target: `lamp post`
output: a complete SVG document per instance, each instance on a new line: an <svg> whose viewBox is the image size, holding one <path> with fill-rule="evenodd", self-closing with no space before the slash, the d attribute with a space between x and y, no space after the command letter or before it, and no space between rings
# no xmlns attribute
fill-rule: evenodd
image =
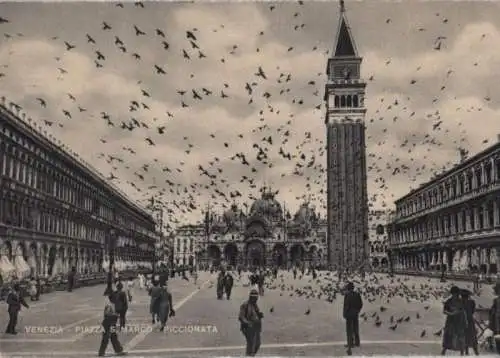
<svg viewBox="0 0 500 358"><path fill-rule="evenodd" d="M153 259L153 276L156 272L157 260L157 254L161 246L160 242L157 241L154 246Z"/></svg>
<svg viewBox="0 0 500 358"><path fill-rule="evenodd" d="M110 229L106 238L109 255L109 265L107 279L107 287L105 291L106 295L111 293L112 291L113 274L113 270L115 258L114 252L116 243L116 233L114 229Z"/></svg>

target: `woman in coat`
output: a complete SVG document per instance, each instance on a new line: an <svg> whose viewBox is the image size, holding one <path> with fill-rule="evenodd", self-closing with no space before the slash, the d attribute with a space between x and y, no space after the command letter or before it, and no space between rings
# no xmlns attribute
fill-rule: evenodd
<svg viewBox="0 0 500 358"><path fill-rule="evenodd" d="M475 355L479 355L478 346L477 331L476 329L473 315L474 315L476 307L475 301L470 298L471 294L470 290L462 289L461 291L461 295L464 305L466 315L467 323L465 335L465 354L468 355L469 353L469 348L472 348L475 354Z"/></svg>
<svg viewBox="0 0 500 358"><path fill-rule="evenodd" d="M464 355L465 347L465 338L467 323L466 315L463 302L460 296L460 290L457 286L453 286L450 291L451 296L444 304L443 312L446 316L445 325L443 335L442 350L441 355L445 355L447 350L460 351L460 355Z"/></svg>
<svg viewBox="0 0 500 358"><path fill-rule="evenodd" d="M175 315L173 308L172 296L168 290L166 286L162 286L160 292L158 310L158 316L161 326L159 331L163 331L166 325L168 318Z"/></svg>
<svg viewBox="0 0 500 358"><path fill-rule="evenodd" d="M157 320L159 313L160 300L161 290L157 281L153 281L153 287L149 290L149 294L151 298L150 301L150 313L152 316L152 322L154 325L157 321Z"/></svg>
<svg viewBox="0 0 500 358"><path fill-rule="evenodd" d="M489 329L493 330L496 349L498 354L500 354L500 296L500 283L496 283L494 287L495 298L493 299L493 303L490 309L489 318Z"/></svg>

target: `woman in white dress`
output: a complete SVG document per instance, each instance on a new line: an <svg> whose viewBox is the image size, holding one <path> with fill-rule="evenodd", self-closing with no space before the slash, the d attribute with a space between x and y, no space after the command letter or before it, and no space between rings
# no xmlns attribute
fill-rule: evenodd
<svg viewBox="0 0 500 358"><path fill-rule="evenodd" d="M126 283L126 290L129 302L132 302L133 292L134 285L134 281L131 277Z"/></svg>
<svg viewBox="0 0 500 358"><path fill-rule="evenodd" d="M139 274L138 276L139 282L139 287L142 291L145 287L145 278L143 274Z"/></svg>

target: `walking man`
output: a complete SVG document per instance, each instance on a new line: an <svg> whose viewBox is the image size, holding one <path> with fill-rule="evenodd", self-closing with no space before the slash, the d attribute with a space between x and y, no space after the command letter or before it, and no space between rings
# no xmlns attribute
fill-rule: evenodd
<svg viewBox="0 0 500 358"><path fill-rule="evenodd" d="M7 300L8 308L9 320L6 331L7 334L12 334L14 335L18 333L15 329L17 324L19 311L20 311L22 306L29 308L29 305L25 301L21 294L20 285L17 283L15 283L13 289L8 295Z"/></svg>
<svg viewBox="0 0 500 358"><path fill-rule="evenodd" d="M115 298L116 294L113 292L107 296L108 300L105 307L103 320L102 325L103 331L102 338L98 354L101 357L105 356L105 352L110 339L112 344L112 346L117 356L122 356L127 354L123 351L123 348L118 339L116 331L116 326L118 318L118 315L115 308Z"/></svg>
<svg viewBox="0 0 500 358"><path fill-rule="evenodd" d="M220 300L223 298L224 288L225 275L225 271L222 269L219 274L217 280L217 285L216 289L217 299Z"/></svg>
<svg viewBox="0 0 500 358"><path fill-rule="evenodd" d="M125 328L126 319L126 315L128 308L128 298L126 293L123 289L123 284L120 282L116 285L117 291L115 294L115 309L118 315L120 329Z"/></svg>
<svg viewBox="0 0 500 358"><path fill-rule="evenodd" d="M232 275L228 272L227 272L224 279L224 290L226 294L227 300L229 300L231 296L231 293L234 281Z"/></svg>
<svg viewBox="0 0 500 358"><path fill-rule="evenodd" d="M346 354L351 355L351 351L352 347L360 347L359 326L359 315L361 310L363 306L361 295L357 292L354 291L354 285L351 281L346 285L346 290L344 298L343 312L343 316L346 322L346 328L347 342L346 346L348 349Z"/></svg>
<svg viewBox="0 0 500 358"><path fill-rule="evenodd" d="M263 315L257 305L259 294L257 290L253 289L250 292L249 299L241 305L239 314L240 328L246 340L246 356L255 356L260 347L261 341L260 337L262 328L262 321Z"/></svg>
<svg viewBox="0 0 500 358"><path fill-rule="evenodd" d="M74 265L71 269L71 270L68 275L68 279L67 288L68 292L72 292L73 288L74 288L76 272L76 268Z"/></svg>

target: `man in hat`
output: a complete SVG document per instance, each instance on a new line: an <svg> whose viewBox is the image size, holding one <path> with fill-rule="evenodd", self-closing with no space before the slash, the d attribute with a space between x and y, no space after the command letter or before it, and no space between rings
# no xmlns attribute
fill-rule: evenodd
<svg viewBox="0 0 500 358"><path fill-rule="evenodd" d="M17 324L19 311L20 311L22 306L29 308L29 306L24 299L21 291L19 283L15 283L12 291L8 293L7 299L9 319L6 331L7 334L13 334L13 335L17 334L16 327Z"/></svg>
<svg viewBox="0 0 500 358"><path fill-rule="evenodd" d="M239 314L240 328L246 340L246 356L255 356L259 349L260 348L261 340L260 336L262 328L262 321L263 315L257 305L259 294L257 290L253 289L250 292L249 299L241 305Z"/></svg>
<svg viewBox="0 0 500 358"><path fill-rule="evenodd" d="M346 330L348 354L350 354L351 350L353 346L360 347L359 328L359 315L362 308L363 304L361 296L358 292L354 291L354 284L350 281L346 286L346 291L344 296L343 315L346 322Z"/></svg>

